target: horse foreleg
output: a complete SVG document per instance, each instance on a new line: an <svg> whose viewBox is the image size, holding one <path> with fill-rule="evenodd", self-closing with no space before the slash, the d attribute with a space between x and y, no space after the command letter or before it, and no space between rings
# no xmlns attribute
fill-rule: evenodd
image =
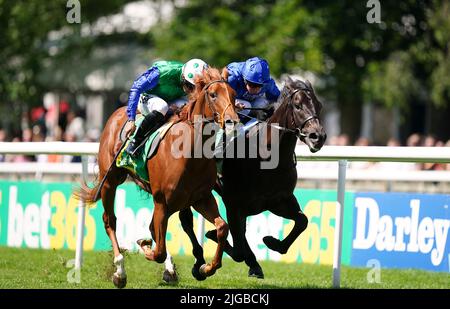
<svg viewBox="0 0 450 309"><path fill-rule="evenodd" d="M224 250L224 252L228 254L232 259L236 261L235 257L234 253L233 248L230 243L226 239ZM205 237L217 243L218 242L217 238L217 234L216 230L209 230L209 231L205 233ZM237 262L241 262L239 261L237 261Z"/></svg>
<svg viewBox="0 0 450 309"><path fill-rule="evenodd" d="M178 277L172 257L168 251L167 252L167 256L165 262L165 269L163 275L163 280L167 283L175 283L178 281Z"/></svg>
<svg viewBox="0 0 450 309"><path fill-rule="evenodd" d="M264 279L264 274L262 269L258 262L257 263L256 257L252 251L250 247L246 238L245 239L246 246L245 253L245 262L248 267L249 267L248 276L250 277L254 277L260 279Z"/></svg>
<svg viewBox="0 0 450 309"><path fill-rule="evenodd" d="M249 268L248 275L251 277L255 277L260 279L264 279L264 274L262 269L257 261L255 256L251 249L245 236L246 230L246 220L245 216L234 211L230 212L227 208L227 212L228 222L231 235L232 233L234 247L231 247L227 241L226 243L225 252L230 255L234 261L239 262L245 261L245 262ZM207 237L217 242L217 238L214 234L212 230L207 233Z"/></svg>
<svg viewBox="0 0 450 309"><path fill-rule="evenodd" d="M283 204L278 207L269 210L276 215L289 219L294 220L294 227L285 239L281 241L271 236L267 236L263 238L263 241L269 249L276 251L282 254L286 253L291 245L306 228L308 223L308 220L306 216L301 210L297 200L293 194L289 199L286 204Z"/></svg>
<svg viewBox="0 0 450 309"><path fill-rule="evenodd" d="M158 263L162 263L166 261L167 255L165 238L167 230L168 218L165 205L155 202L153 216L152 221L149 228L152 234L152 236L156 244L154 249L151 249L151 247L147 247L144 251L145 256L148 260L155 261Z"/></svg>
<svg viewBox="0 0 450 309"><path fill-rule="evenodd" d="M183 230L185 231L189 238L193 246L193 250L192 252L196 260L196 261L192 269L192 274L197 280L201 281L206 279L206 276L200 273L200 267L206 263L204 257L203 249L198 242L198 241L193 228L193 214L190 207L179 211L179 218L182 225ZM200 236L203 237L203 235Z"/></svg>
<svg viewBox="0 0 450 309"><path fill-rule="evenodd" d="M206 276L210 276L214 274L218 268L220 268L222 264L222 257L226 243L226 239L228 235L228 226L221 216L220 216L216 202L212 194L210 194L207 197L197 202L194 207L205 219L214 224L216 228L217 238L217 246L215 254L211 264L205 264L200 267L200 273L202 273Z"/></svg>
<svg viewBox="0 0 450 309"><path fill-rule="evenodd" d="M165 266L165 269L163 275L163 280L167 283L176 283L178 280L178 276L176 272L175 265L173 262L172 256L170 254L168 250L166 253L167 254L166 258L164 262ZM144 253L146 258L149 259L148 256L152 255L151 250L152 245L154 240L150 239L139 239L135 242L140 246ZM153 238L155 234L153 222L152 220L152 224L149 227Z"/></svg>
<svg viewBox="0 0 450 309"><path fill-rule="evenodd" d="M233 239L233 246L230 245L228 241L225 242L225 246L224 250L234 261L239 262L244 261L245 255L245 234L246 228L245 224L247 219L234 212L231 212L227 210L227 214L229 229ZM204 235L209 239L218 242L216 230L210 230Z"/></svg>
<svg viewBox="0 0 450 309"><path fill-rule="evenodd" d="M231 256L235 262L241 262L245 260L246 250L246 235L245 237L246 229L246 216L239 212L239 204L233 204L232 207L227 208L227 216L231 234L233 239L233 248Z"/></svg>

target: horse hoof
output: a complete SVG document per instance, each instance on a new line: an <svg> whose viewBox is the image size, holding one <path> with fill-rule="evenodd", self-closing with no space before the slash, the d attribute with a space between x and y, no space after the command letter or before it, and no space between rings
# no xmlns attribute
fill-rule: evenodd
<svg viewBox="0 0 450 309"><path fill-rule="evenodd" d="M195 265L194 265L192 269L192 274L195 279L199 281L203 281L207 278L206 275L205 275L200 272L200 268ZM204 263L202 266L205 265Z"/></svg>
<svg viewBox="0 0 450 309"><path fill-rule="evenodd" d="M214 241L217 242L217 231L215 230L211 230L207 232L206 231L205 237L209 239Z"/></svg>
<svg viewBox="0 0 450 309"><path fill-rule="evenodd" d="M264 275L262 270L261 267L256 267L254 268L250 268L248 274L249 278L250 277L261 279L264 279Z"/></svg>
<svg viewBox="0 0 450 309"><path fill-rule="evenodd" d="M151 249L152 243L152 239L139 239L135 242L142 248L146 246L149 246Z"/></svg>
<svg viewBox="0 0 450 309"><path fill-rule="evenodd" d="M288 251L286 249L282 248L281 241L278 240L271 236L265 236L263 239L264 244L270 249L274 251L279 252L280 254L284 254Z"/></svg>
<svg viewBox="0 0 450 309"><path fill-rule="evenodd" d="M178 277L176 271L175 271L172 273L170 272L166 269L163 274L163 279L166 283L170 284L174 284L178 282Z"/></svg>
<svg viewBox="0 0 450 309"><path fill-rule="evenodd" d="M127 277L121 278L117 276L113 275L113 276L112 280L114 284L117 288L121 289L125 287L127 283Z"/></svg>
<svg viewBox="0 0 450 309"><path fill-rule="evenodd" d="M213 269L210 264L203 264L200 268L199 270L202 275L207 276L205 277L211 276L215 274L216 269ZM208 274L206 268L208 267L210 268L210 272Z"/></svg>

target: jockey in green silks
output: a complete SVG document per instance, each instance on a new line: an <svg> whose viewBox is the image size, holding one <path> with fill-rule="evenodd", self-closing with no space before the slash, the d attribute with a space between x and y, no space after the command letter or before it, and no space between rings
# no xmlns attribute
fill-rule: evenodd
<svg viewBox="0 0 450 309"><path fill-rule="evenodd" d="M177 61L158 61L153 63L151 67L137 78L134 82L130 90L127 111L128 121L125 127L126 136L130 136L136 128L135 123L137 108L145 118L143 120L134 137L130 142L126 150L127 153L134 157L138 155L140 147L145 137L155 131L163 124L170 105L175 104L179 106L186 104L187 100L186 95L195 90L194 79L196 75L201 75L203 70L209 66L202 59L192 59L183 64Z"/></svg>

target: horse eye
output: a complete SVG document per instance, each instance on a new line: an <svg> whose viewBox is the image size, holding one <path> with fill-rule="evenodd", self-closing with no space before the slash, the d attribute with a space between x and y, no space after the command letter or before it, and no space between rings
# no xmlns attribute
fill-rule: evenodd
<svg viewBox="0 0 450 309"><path fill-rule="evenodd" d="M218 98L217 97L217 93L216 92L212 92L210 93L209 94L212 99Z"/></svg>

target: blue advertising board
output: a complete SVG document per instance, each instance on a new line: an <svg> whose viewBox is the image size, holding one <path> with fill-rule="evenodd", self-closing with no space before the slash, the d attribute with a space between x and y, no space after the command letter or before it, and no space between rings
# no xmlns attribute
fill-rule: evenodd
<svg viewBox="0 0 450 309"><path fill-rule="evenodd" d="M381 267L394 268L418 268L436 271L450 271L449 250L450 244L448 239L450 222L449 210L450 200L450 195L437 195L394 193L355 193L353 221L353 238L351 260L351 264L357 266L367 266L369 261L377 260Z"/></svg>

